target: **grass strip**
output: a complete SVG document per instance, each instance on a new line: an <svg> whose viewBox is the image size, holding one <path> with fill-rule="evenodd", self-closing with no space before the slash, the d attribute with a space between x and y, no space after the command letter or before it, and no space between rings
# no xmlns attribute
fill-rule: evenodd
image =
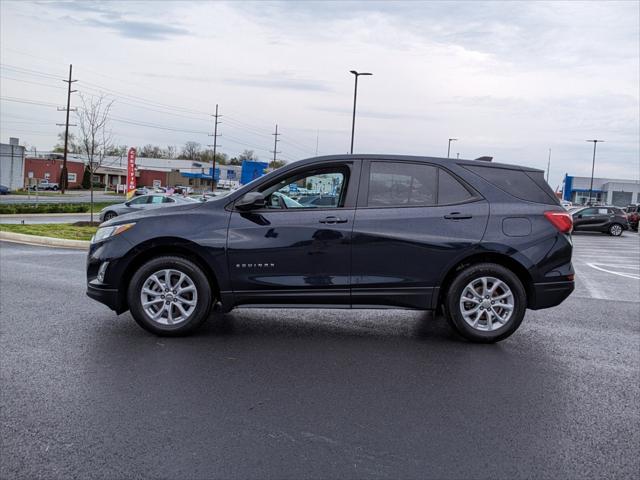
<svg viewBox="0 0 640 480"><path fill-rule="evenodd" d="M79 226L71 224L0 224L0 231L10 232L31 235L68 239L77 240L90 240L98 228L97 226Z"/></svg>
<svg viewBox="0 0 640 480"><path fill-rule="evenodd" d="M0 214L38 214L61 213L89 213L90 209L90 203L43 203L41 204L22 203L18 204L0 204ZM98 212L105 207L119 202L96 202L94 205L94 213Z"/></svg>

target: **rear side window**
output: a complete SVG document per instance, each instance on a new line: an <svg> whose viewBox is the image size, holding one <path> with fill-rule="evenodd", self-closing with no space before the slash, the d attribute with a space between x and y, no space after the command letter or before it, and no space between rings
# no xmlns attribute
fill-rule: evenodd
<svg viewBox="0 0 640 480"><path fill-rule="evenodd" d="M433 166L409 163L391 162L372 162L370 168L370 176L367 205L373 207L424 205L435 205L437 197L437 178L438 168Z"/></svg>
<svg viewBox="0 0 640 480"><path fill-rule="evenodd" d="M500 189L517 198L531 202L558 205L559 203L553 192L544 179L544 174L541 172L527 171L496 167L475 166L464 165L465 168L475 173Z"/></svg>
<svg viewBox="0 0 640 480"><path fill-rule="evenodd" d="M471 200L474 196L459 181L446 171L440 168L438 176L438 197L437 201L439 205L447 204L462 203Z"/></svg>

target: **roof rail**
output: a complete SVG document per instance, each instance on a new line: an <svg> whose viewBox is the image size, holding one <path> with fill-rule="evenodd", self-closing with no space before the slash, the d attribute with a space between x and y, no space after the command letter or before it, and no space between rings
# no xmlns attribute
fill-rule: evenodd
<svg viewBox="0 0 640 480"><path fill-rule="evenodd" d="M474 160L481 161L491 162L493 158L492 156L482 156L477 158Z"/></svg>

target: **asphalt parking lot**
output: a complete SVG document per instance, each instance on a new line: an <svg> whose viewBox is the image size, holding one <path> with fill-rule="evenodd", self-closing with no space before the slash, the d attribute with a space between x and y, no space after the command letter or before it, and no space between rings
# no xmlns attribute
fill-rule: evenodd
<svg viewBox="0 0 640 480"><path fill-rule="evenodd" d="M563 305L551 310L529 311L518 333L498 345L474 345L458 339L440 316L412 311L240 310L210 320L197 336L164 340L143 332L126 313L119 317L84 295L84 251L52 249L0 242L0 352L1 394L0 477L5 478L521 478L636 478L640 467L640 245L638 234L626 233L620 239L594 233L574 235L577 290Z"/></svg>

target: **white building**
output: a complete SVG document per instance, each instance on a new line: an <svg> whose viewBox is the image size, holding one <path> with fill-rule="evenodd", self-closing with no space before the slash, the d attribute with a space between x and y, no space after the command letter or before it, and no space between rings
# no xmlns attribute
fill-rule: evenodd
<svg viewBox="0 0 640 480"><path fill-rule="evenodd" d="M17 145L19 142L17 138L10 138L9 144L0 143L0 185L6 186L12 191L23 187L24 169L25 147Z"/></svg>
<svg viewBox="0 0 640 480"><path fill-rule="evenodd" d="M594 178L591 199L592 203L600 203L609 205L626 206L631 203L640 203L640 180L598 178ZM577 177L566 174L564 180L563 195L563 199L578 205L589 203L591 177Z"/></svg>

